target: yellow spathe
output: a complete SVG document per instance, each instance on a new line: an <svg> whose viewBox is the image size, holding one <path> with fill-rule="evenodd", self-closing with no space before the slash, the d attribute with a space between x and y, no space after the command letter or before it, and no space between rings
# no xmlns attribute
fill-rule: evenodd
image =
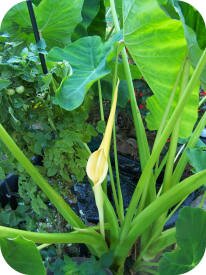
<svg viewBox="0 0 206 275"><path fill-rule="evenodd" d="M88 176L93 183L94 185L98 185L102 183L106 177L108 170L108 157L109 153L112 134L112 130L114 122L117 102L117 99L119 82L118 80L114 93L112 105L110 112L110 113L105 131L103 139L98 150L97 150L91 154L88 160L86 168L86 172Z"/></svg>
<svg viewBox="0 0 206 275"><path fill-rule="evenodd" d="M114 93L111 109L104 135L103 139L98 150L97 150L91 154L88 160L86 168L86 172L89 178L93 183L94 184L93 189L96 204L98 211L99 217L100 231L103 237L105 238L104 222L103 197L103 192L101 184L103 182L107 175L108 169L108 159L109 153L112 134L112 130L115 118L115 114L117 102L118 88L119 84L119 80L118 80Z"/></svg>

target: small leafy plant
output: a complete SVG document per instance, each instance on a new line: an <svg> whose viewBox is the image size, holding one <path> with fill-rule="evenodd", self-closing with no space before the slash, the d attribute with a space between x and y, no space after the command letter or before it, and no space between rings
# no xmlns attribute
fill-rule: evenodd
<svg viewBox="0 0 206 275"><path fill-rule="evenodd" d="M171 274L171 259L184 256L187 251L179 235L181 220L177 226L177 238L175 228L164 230L164 225L170 216L170 209L179 205L191 193L205 184L206 178L206 171L204 167L193 175L184 178L183 174L188 162L188 152L197 144L200 134L206 123L206 112L198 119L199 90L200 84L205 85L206 51L206 41L192 23L187 11L196 16L198 21L205 28L204 23L192 7L182 5L177 1L135 0L115 1L103 1L112 17L113 24L103 41L95 32L93 36L84 35L86 30L78 32L78 39L70 42L75 33L75 28L81 19L89 6L88 1L75 1L68 5L62 16L70 22L59 20L55 26L59 31L55 39L52 24L52 17L46 15L54 10L55 1L42 0L36 9L37 17L41 30L50 50L46 60L50 63L55 62L69 62L72 68L72 74L64 77L55 90L55 103L66 110L71 111L79 107L93 84L97 81L100 106L101 120L104 120L101 84L100 80L112 75L112 99L111 110L100 148L89 156L87 167L87 173L92 185L99 214L99 226L87 226L31 163L4 128L0 124L0 138L11 153L20 163L72 228L72 233L42 233L19 230L0 226L1 246L11 246L11 238L20 251L26 246L30 253L34 251L39 274L46 274L34 244L73 243L84 243L95 257L100 258L109 252L113 255L110 268L114 274L123 274L127 259L134 250L133 267L136 271L145 271L152 274L157 272L149 268L157 263L153 261L167 248L176 243L180 246L180 250L169 256L166 263L166 255L160 262L159 274ZM118 159L116 145L115 111L117 103L119 80L123 80L118 71L122 63L124 70L124 79L127 83L138 148L138 153L142 172L127 210L124 208L118 168ZM153 95L147 99L148 114L146 118L147 128L145 127L137 103L128 58L132 58L141 74L151 88ZM24 26L28 27L28 19L24 22L15 14L20 11L22 15L26 12L24 3L12 9L3 21L3 29L13 31L12 17L21 31ZM114 207L107 196L107 172L109 171L111 179L113 174L111 167L109 153L113 132L113 148L115 159L116 182L111 181ZM6 257L10 264L19 271L32 274L31 267L22 265L18 259L16 265L11 261L10 257ZM156 137L152 146L148 144L146 133L147 129L156 131ZM82 22L91 25L98 12L94 12L91 17L83 17ZM162 171L164 175L160 189L156 189L157 178ZM187 138L185 145L179 148L179 138ZM62 37L63 28L69 23L69 27ZM29 30L25 36L28 42L31 38ZM205 212L201 209L201 214L205 221ZM58 5L67 3L59 0ZM49 7L44 14L46 3ZM98 1L100 10L102 1ZM199 255L195 264L201 259ZM169 147L166 141L170 138ZM65 136L70 132L65 130ZM193 269L194 264L188 264ZM17 35L23 35L19 31ZM184 270L180 268L176 272ZM54 40L58 41L56 46Z"/></svg>
<svg viewBox="0 0 206 275"><path fill-rule="evenodd" d="M63 77L69 73L70 67L67 63L61 62L52 64L50 71L47 75L42 75L38 55L39 49L33 44L23 48L21 42L13 42L8 34L2 34L0 43L1 59L0 64L1 68L0 77L0 107L1 109L0 120L8 130L10 134L19 145L23 148L26 155L38 166L42 173L50 183L62 196L73 199L70 189L75 181L81 181L85 175L85 166L89 154L85 145L90 141L91 137L96 135L96 131L92 125L86 122L88 118L93 95L90 93L82 106L71 113L65 111L53 104L53 88L51 84L52 79L51 74L55 77L57 83ZM55 219L58 214L54 208L48 216L48 200L30 177L22 167L8 151L2 142L0 142L0 179L1 183L11 172L18 176L18 194L14 194L20 206L14 205L15 211L10 211L8 206L4 211L1 207L1 225L11 225L22 229L26 228L30 230L36 229L37 225L39 230L47 231L52 223L55 228ZM44 218L47 214L47 220Z"/></svg>

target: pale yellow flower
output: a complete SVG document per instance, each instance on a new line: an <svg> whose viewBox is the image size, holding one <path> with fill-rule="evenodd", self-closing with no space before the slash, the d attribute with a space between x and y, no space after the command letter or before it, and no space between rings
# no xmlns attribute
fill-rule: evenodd
<svg viewBox="0 0 206 275"><path fill-rule="evenodd" d="M114 92L113 100L111 109L107 124L104 135L103 139L98 150L97 150L91 154L88 160L86 170L87 174L90 179L94 184L94 185L98 185L102 183L106 177L108 170L108 157L109 153L112 134L112 130L114 122L117 100L119 81L118 82Z"/></svg>
<svg viewBox="0 0 206 275"><path fill-rule="evenodd" d="M104 229L104 222L103 199L103 192L101 184L103 182L107 175L108 171L108 159L109 153L112 134L112 130L115 118L115 114L117 102L118 89L119 83L119 79L115 89L111 108L110 113L105 131L103 139L100 145L99 149L92 153L89 158L87 163L86 170L88 176L93 183L94 184L93 189L96 203L99 215L100 227L100 231L103 236L105 236Z"/></svg>

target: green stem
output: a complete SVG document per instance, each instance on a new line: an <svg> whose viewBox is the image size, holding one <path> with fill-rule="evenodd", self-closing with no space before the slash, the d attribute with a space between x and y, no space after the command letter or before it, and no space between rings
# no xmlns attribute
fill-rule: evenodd
<svg viewBox="0 0 206 275"><path fill-rule="evenodd" d="M205 191L200 202L199 207L199 208L203 208L204 206L204 204L206 200L206 193Z"/></svg>
<svg viewBox="0 0 206 275"><path fill-rule="evenodd" d="M200 108L202 104L203 105L206 101L206 96L205 96L200 100L199 105Z"/></svg>
<svg viewBox="0 0 206 275"><path fill-rule="evenodd" d="M165 230L158 238L155 236L148 241L148 243L141 252L134 264L135 270L139 266L143 258L145 259L146 258L152 259L156 256L162 251L169 246L175 243L176 241L176 228L170 228L172 229Z"/></svg>
<svg viewBox="0 0 206 275"><path fill-rule="evenodd" d="M167 162L168 154L168 152L167 152L161 162L159 166L156 168L154 176L154 181L156 182L158 178L161 173ZM158 197L158 194L157 195Z"/></svg>
<svg viewBox="0 0 206 275"><path fill-rule="evenodd" d="M206 112L205 112L200 120L197 125L188 142L184 149L180 158L176 165L176 167L172 176L171 182L174 184L178 183L181 177L188 162L187 152L188 148L192 148L197 142L202 131L206 124Z"/></svg>
<svg viewBox="0 0 206 275"><path fill-rule="evenodd" d="M114 122L113 129L113 144L114 160L115 164L116 182L118 198L118 214L120 222L122 223L124 219L124 209L122 193L121 188L119 171L118 162L117 144L116 137L116 126ZM113 79L113 92L114 94L116 84L118 79L118 66L119 50L120 44L118 44L116 55L115 66L114 74ZM116 120L115 121L116 123Z"/></svg>
<svg viewBox="0 0 206 275"><path fill-rule="evenodd" d="M123 222L124 218L124 211L123 198L121 188L119 172L118 161L117 149L116 142L116 128L114 124L113 131L113 146L114 156L115 168L116 176L117 192L118 196L119 214L119 218L121 223Z"/></svg>
<svg viewBox="0 0 206 275"><path fill-rule="evenodd" d="M136 135L138 148L142 148L139 151L139 155L142 172L145 167L147 163L150 156L150 152L146 134L144 126L141 115L139 109L137 105L134 89L132 78L129 65L126 49L124 48L121 53L122 53L122 57L125 74L129 92L131 108L132 112L133 120L135 128ZM114 0L110 0L110 5L112 12L113 19L116 31L116 32L120 32L120 27L116 11L115 4ZM155 199L156 195L155 185L152 177L149 178L150 182L151 182L150 186L148 185L147 184L148 196L148 201L152 201ZM124 220L124 224L125 234L127 233L127 229L129 225L131 220L129 216L127 220L128 221Z"/></svg>
<svg viewBox="0 0 206 275"><path fill-rule="evenodd" d="M185 90L174 111L164 129L160 138L155 147L152 151L152 153L149 159L147 159L147 163L143 171L136 187L128 208L127 213L125 218L125 222L122 229L121 239L127 238L128 228L131 223L133 217L136 211L137 206L142 193L149 183L149 178L151 178L147 176L153 174L153 168L169 136L172 131L176 121L181 114L188 99L198 81L204 67L206 63L206 49L202 55L192 77Z"/></svg>
<svg viewBox="0 0 206 275"><path fill-rule="evenodd" d="M111 164L110 157L108 160L109 172L110 176L110 180L112 191L114 201L116 210L118 214L119 217L119 207L117 194L115 186L114 175L113 177L113 172Z"/></svg>
<svg viewBox="0 0 206 275"><path fill-rule="evenodd" d="M109 237L110 243L110 247L111 249L115 247L116 247L116 243L118 242L119 238L119 226L117 217L113 207L106 194L105 193L103 194L104 198L104 211L106 220L109 222L109 232L106 233L108 238L108 233L110 234L110 239ZM106 227L105 229L107 229Z"/></svg>
<svg viewBox="0 0 206 275"><path fill-rule="evenodd" d="M104 113L103 104L102 92L101 83L99 79L98 81L98 86L99 100L100 112L100 116L102 121L105 121Z"/></svg>
<svg viewBox="0 0 206 275"><path fill-rule="evenodd" d="M5 145L12 154L19 162L40 188L44 192L51 202L52 202L59 212L72 227L75 227L84 228L85 226L81 220L70 207L54 189L48 183L33 165L28 159L6 131L2 125L0 123L0 138Z"/></svg>
<svg viewBox="0 0 206 275"><path fill-rule="evenodd" d="M93 188L95 199L96 205L98 210L99 218L100 231L104 239L105 239L105 235L104 218L104 211L103 204L104 206L103 193L102 186L100 185L96 185L95 187L95 184Z"/></svg>
<svg viewBox="0 0 206 275"><path fill-rule="evenodd" d="M108 41L112 34L114 30L114 26L113 25L106 37L105 41Z"/></svg>
<svg viewBox="0 0 206 275"><path fill-rule="evenodd" d="M129 65L127 55L125 48L124 48L121 53L122 53L122 57L125 74L127 82L130 99L131 106L133 119L134 123L137 140L138 146L138 148L142 148L139 150L139 154L141 165L142 171L146 164L149 156L150 154L149 147L145 131L144 126L139 109L137 105L134 89L133 83L132 79ZM115 4L114 0L110 0L110 5L111 9L116 32L120 32L120 27L116 11Z"/></svg>
<svg viewBox="0 0 206 275"><path fill-rule="evenodd" d="M17 236L21 236L36 243L43 244L47 244L68 243L72 244L73 243L81 243L89 245L96 248L95 249L97 256L98 256L102 255L105 251L106 253L108 249L101 235L94 231L87 231L85 230L77 231L69 233L40 233L10 228L2 226L0 226L0 238L16 238ZM102 249L99 251L97 250Z"/></svg>
<svg viewBox="0 0 206 275"><path fill-rule="evenodd" d="M160 127L158 129L154 144L154 146L155 146L160 137L163 130L165 126L165 124L168 118L172 105L172 104L174 100L175 94L178 88L179 83L182 75L185 64L186 61L184 59L184 61L177 76L175 83L170 96L167 106L164 113L163 117L161 121Z"/></svg>
<svg viewBox="0 0 206 275"><path fill-rule="evenodd" d="M158 198L142 211L132 222L130 230L125 239L121 239L115 250L115 262L118 264L122 264L127 256L132 246L141 234L158 218L166 211L180 201L185 197L199 188L205 184L206 170L204 170L184 180L178 184Z"/></svg>
<svg viewBox="0 0 206 275"><path fill-rule="evenodd" d="M54 77L52 75L52 80L51 81L54 94L58 93L57 92L57 88Z"/></svg>
<svg viewBox="0 0 206 275"><path fill-rule="evenodd" d="M98 80L98 89L99 103L100 113L100 117L101 121L105 121L104 113L103 100L102 93L101 82L102 81ZM107 180L105 179L102 184L102 188L105 193L107 194ZM110 170L109 173L111 172Z"/></svg>
<svg viewBox="0 0 206 275"><path fill-rule="evenodd" d="M114 0L110 0L110 6L112 14L114 25L117 33L118 32L120 31L120 26L118 18L116 11L115 2Z"/></svg>
<svg viewBox="0 0 206 275"><path fill-rule="evenodd" d="M167 230L166 230L154 241L152 243L148 248L148 251L152 258L159 254L162 251L171 245L175 243L176 243L176 228L172 228Z"/></svg>
<svg viewBox="0 0 206 275"><path fill-rule="evenodd" d="M174 163L174 161L176 153L178 141L179 133L181 118L181 116L179 116L177 121L175 125L172 133L171 140L169 148L167 163L166 165L164 178L163 183L163 187L162 191L164 192L170 189L171 183L171 179L173 171ZM187 85L189 79L190 71L190 63L187 59L187 61L185 64L183 75L181 89L179 98L180 97L181 99L181 96Z"/></svg>
<svg viewBox="0 0 206 275"><path fill-rule="evenodd" d="M187 197L184 197L172 210L169 214L170 215L166 216L165 221L164 220L163 225L166 224L166 223L174 214L180 207Z"/></svg>
<svg viewBox="0 0 206 275"><path fill-rule="evenodd" d="M185 65L186 60L184 60L184 61L177 76L174 86L172 91L166 108L164 112L163 118L162 118L160 126L157 132L156 139L155 137L154 147L156 146L157 142L159 139L164 128L164 127L169 115L175 95L176 91L177 91L178 87ZM155 169L155 174L159 164L159 159L158 158Z"/></svg>

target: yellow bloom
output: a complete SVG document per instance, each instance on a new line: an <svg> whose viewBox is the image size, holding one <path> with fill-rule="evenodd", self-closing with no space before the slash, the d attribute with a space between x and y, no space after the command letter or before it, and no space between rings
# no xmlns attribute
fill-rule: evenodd
<svg viewBox="0 0 206 275"><path fill-rule="evenodd" d="M114 123L115 115L117 100L119 81L118 82L114 92L113 100L111 109L104 135L103 139L98 150L97 150L91 154L88 160L86 170L87 174L90 179L94 184L94 185L98 185L102 183L106 177L108 170L108 158L110 147L112 132L113 125Z"/></svg>
<svg viewBox="0 0 206 275"><path fill-rule="evenodd" d="M104 180L106 177L108 170L108 159L109 153L112 134L112 130L114 122L117 100L118 89L119 83L119 79L114 92L114 93L112 105L105 132L103 139L100 145L99 149L92 153L89 158L87 163L86 170L88 176L93 183L94 184L93 189L96 203L99 215L100 229L101 234L105 237L104 228L104 222L103 199L103 192L101 184Z"/></svg>

